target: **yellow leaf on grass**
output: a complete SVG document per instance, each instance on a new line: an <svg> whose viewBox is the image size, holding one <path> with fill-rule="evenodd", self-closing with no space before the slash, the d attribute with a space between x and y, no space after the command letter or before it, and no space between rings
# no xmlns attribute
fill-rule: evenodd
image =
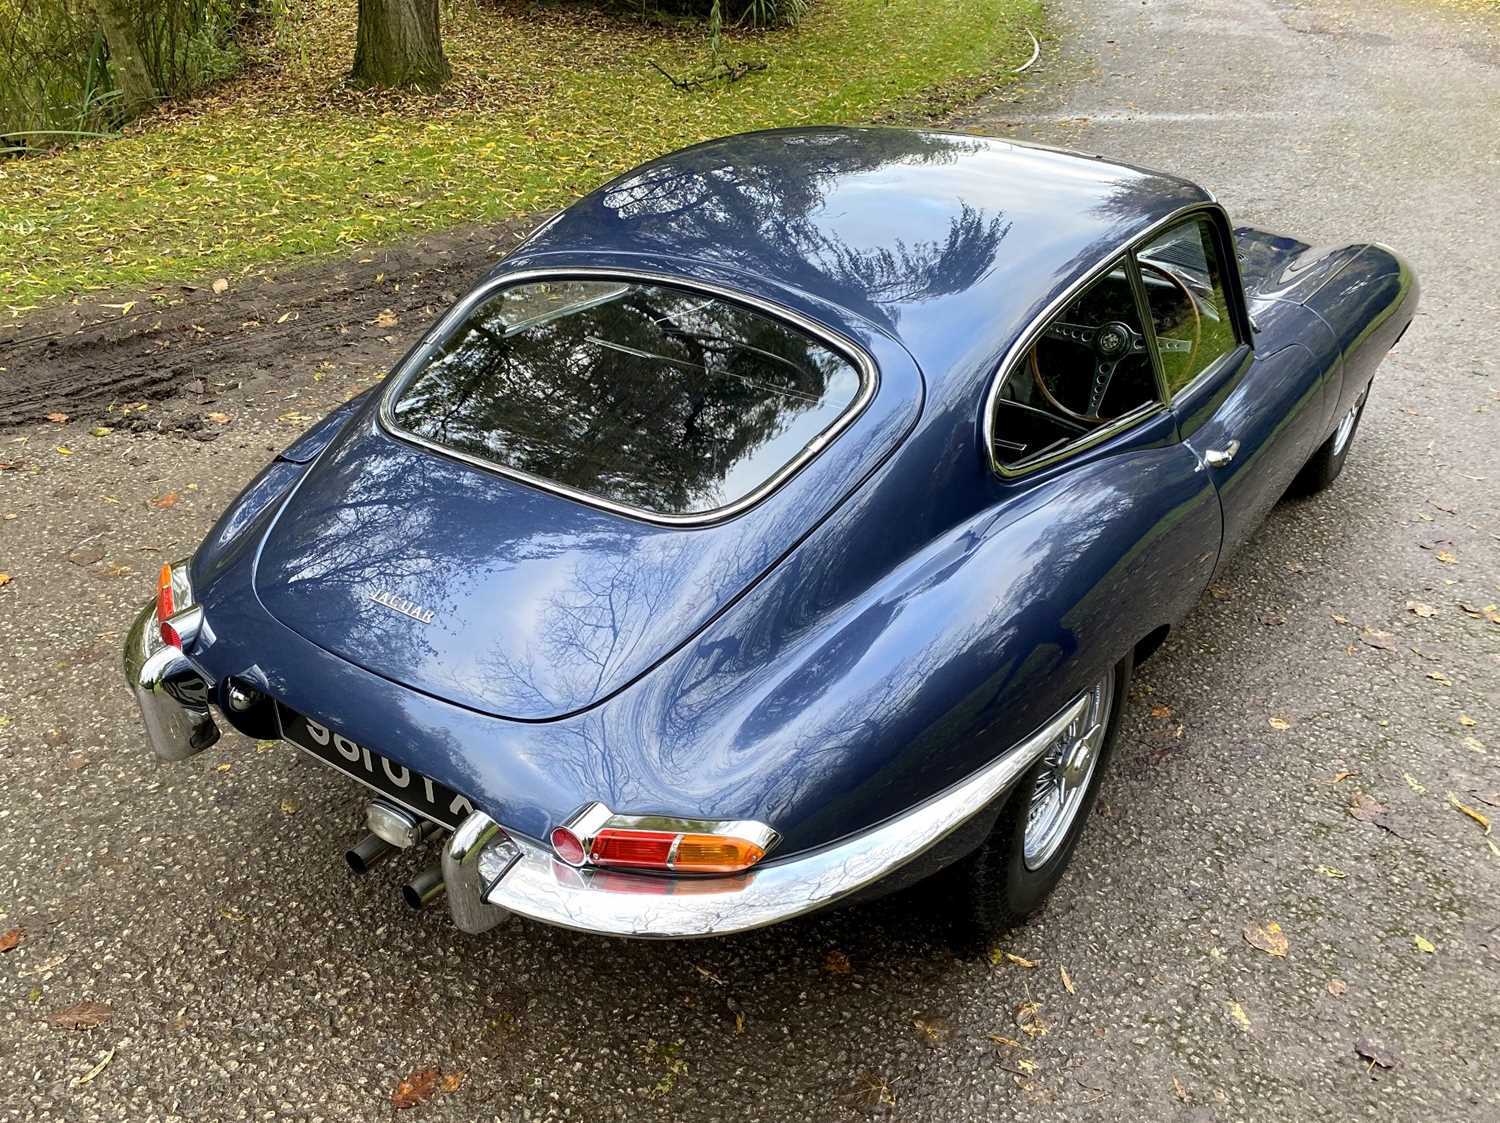
<svg viewBox="0 0 1500 1123"><path fill-rule="evenodd" d="M1414 935L1413 939L1415 947L1424 953L1431 954L1437 950L1435 945L1421 935Z"/></svg>
<svg viewBox="0 0 1500 1123"><path fill-rule="evenodd" d="M1487 816L1460 801L1454 792L1449 791L1446 798L1450 804L1465 815L1472 819L1482 827L1487 837L1491 832L1491 825Z"/></svg>

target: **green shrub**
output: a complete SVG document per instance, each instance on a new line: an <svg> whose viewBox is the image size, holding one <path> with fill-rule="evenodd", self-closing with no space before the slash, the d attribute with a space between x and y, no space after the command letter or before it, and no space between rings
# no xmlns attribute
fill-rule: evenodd
<svg viewBox="0 0 1500 1123"><path fill-rule="evenodd" d="M76 138L111 130L118 125L118 93L109 70L108 53L89 0L0 0L0 152L52 147ZM160 98L181 97L234 72L241 59L233 34L242 20L257 9L259 0L131 0L133 23L148 72Z"/></svg>

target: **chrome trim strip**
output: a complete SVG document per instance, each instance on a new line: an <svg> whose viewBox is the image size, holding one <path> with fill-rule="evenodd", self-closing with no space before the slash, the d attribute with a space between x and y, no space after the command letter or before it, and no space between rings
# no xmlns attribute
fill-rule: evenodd
<svg viewBox="0 0 1500 1123"><path fill-rule="evenodd" d="M1180 207L1121 243L1112 247L1037 314L1011 345L998 365L985 395L981 427L984 450L992 471L1005 478L1019 477L1073 455L1126 428L1125 421L1133 424L1149 415L1133 416L1145 405L1154 405L1151 413L1168 408L1169 402L1148 403L1036 462L1010 466L1000 465L994 454L994 417L1000 389L1047 323L1086 288L1142 243L1168 227L1197 212L1217 213L1228 226L1228 216L1217 202L1199 201ZM1227 294L1227 299L1238 299L1242 308L1244 303L1236 272L1233 294Z"/></svg>
<svg viewBox="0 0 1500 1123"><path fill-rule="evenodd" d="M967 778L902 815L824 848L761 866L734 877L676 879L576 869L554 860L549 850L522 836L509 839L521 854L483 894L487 905L546 923L599 934L643 938L690 938L739 932L783 921L835 903L882 879L925 852L997 799L1041 757L1061 731L1087 711L1089 693L1084 693L1015 747ZM489 818L477 812L470 820Z"/></svg>
<svg viewBox="0 0 1500 1123"><path fill-rule="evenodd" d="M380 426L393 437L569 499L627 517L665 526L707 526L740 514L771 494L814 458L861 415L879 387L879 371L872 357L852 340L789 308L726 286L639 268L560 267L524 269L494 278L474 289L445 314L402 362L381 395L378 416ZM570 278L635 281L683 289L741 304L798 329L845 357L859 372L862 386L854 401L798 454L755 488L730 504L709 511L679 515L654 512L601 497L434 442L401 428L394 417L394 400L421 368L430 348L440 339L447 337L477 306L502 289L537 280L560 280Z"/></svg>

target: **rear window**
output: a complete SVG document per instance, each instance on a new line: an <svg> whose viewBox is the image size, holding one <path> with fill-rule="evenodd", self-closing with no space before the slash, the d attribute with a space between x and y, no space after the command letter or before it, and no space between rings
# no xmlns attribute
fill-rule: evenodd
<svg viewBox="0 0 1500 1123"><path fill-rule="evenodd" d="M630 281L558 279L517 284L489 297L427 355L422 366L399 387L390 409L399 431L495 466L614 504L666 516L700 516L752 500L817 451L865 398L862 373L845 356L788 323L704 292Z"/></svg>

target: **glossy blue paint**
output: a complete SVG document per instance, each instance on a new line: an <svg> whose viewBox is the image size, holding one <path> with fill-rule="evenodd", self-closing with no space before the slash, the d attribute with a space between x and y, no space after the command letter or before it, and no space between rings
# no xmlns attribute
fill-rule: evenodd
<svg viewBox="0 0 1500 1123"><path fill-rule="evenodd" d="M1257 524L1415 310L1415 283L1396 257L1368 246L1322 251L1257 231L1238 231L1246 306L1258 329L1240 355L1169 408L1059 463L1014 479L992 473L981 441L982 403L1003 356L1034 318L1085 272L1182 207L1212 207L1202 189L1169 176L1001 141L894 130L819 129L757 134L703 144L636 169L579 202L496 268L495 277L526 269L625 268L724 286L811 319L869 353L880 369L881 389L853 427L760 505L715 527L673 529L587 507L398 440L380 428L374 399L356 402L308 434L250 485L197 552L192 575L208 621L193 655L216 680L240 675L330 727L460 791L508 828L537 838L589 799L629 812L763 820L783 833L780 858L867 827L936 792L1003 752L1154 631L1189 611L1225 557ZM432 625L397 615L368 600L380 588L435 610ZM1244 450L1227 472L1204 467L1202 451L1233 436Z"/></svg>

